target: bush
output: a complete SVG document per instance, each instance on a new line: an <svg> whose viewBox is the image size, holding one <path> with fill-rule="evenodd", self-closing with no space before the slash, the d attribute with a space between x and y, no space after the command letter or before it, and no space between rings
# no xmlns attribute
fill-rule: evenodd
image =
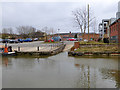
<svg viewBox="0 0 120 90"><path fill-rule="evenodd" d="M108 38L104 38L103 41L105 43L109 43L109 42Z"/></svg>
<svg viewBox="0 0 120 90"><path fill-rule="evenodd" d="M98 42L101 42L103 40L100 38L99 37Z"/></svg>

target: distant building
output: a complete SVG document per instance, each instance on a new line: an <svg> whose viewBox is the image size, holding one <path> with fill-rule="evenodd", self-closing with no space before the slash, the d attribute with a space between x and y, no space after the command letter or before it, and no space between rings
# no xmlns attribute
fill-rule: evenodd
<svg viewBox="0 0 120 90"><path fill-rule="evenodd" d="M84 34L80 33L74 33L68 32L70 33L60 33L53 35L55 36L59 35L63 41L65 41L69 38L74 38L76 34L78 34L76 35L80 38L83 38L82 35ZM89 36L89 40L93 40L93 39L97 41L99 38L99 34L94 33L90 33ZM88 33L86 33L85 32L84 39L88 40Z"/></svg>
<svg viewBox="0 0 120 90"><path fill-rule="evenodd" d="M110 25L110 38L111 42L120 42L120 36L119 38L120 34L120 18L118 19L113 23ZM119 40L118 41L118 39L119 39Z"/></svg>
<svg viewBox="0 0 120 90"><path fill-rule="evenodd" d="M100 36L99 37L103 39L105 37L110 37L110 32L109 27L111 19L104 19L103 18L102 23L99 24L99 32Z"/></svg>
<svg viewBox="0 0 120 90"><path fill-rule="evenodd" d="M120 44L120 2L119 0L118 7L118 12L116 14L116 18L107 19L103 19L102 21L103 22L99 24L99 32L100 36L99 37L103 39L104 38L110 38L108 39L112 42L119 42Z"/></svg>
<svg viewBox="0 0 120 90"><path fill-rule="evenodd" d="M111 42L119 42L120 44L120 2L119 0L118 7L118 12L116 14L116 20L115 21L111 23L110 28L110 38Z"/></svg>

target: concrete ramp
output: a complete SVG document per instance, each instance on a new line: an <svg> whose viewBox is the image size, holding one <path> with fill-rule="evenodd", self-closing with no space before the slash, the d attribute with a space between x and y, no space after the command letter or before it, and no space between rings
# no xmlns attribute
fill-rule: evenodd
<svg viewBox="0 0 120 90"><path fill-rule="evenodd" d="M72 45L69 44L68 46L67 44L63 51L68 51L74 46Z"/></svg>

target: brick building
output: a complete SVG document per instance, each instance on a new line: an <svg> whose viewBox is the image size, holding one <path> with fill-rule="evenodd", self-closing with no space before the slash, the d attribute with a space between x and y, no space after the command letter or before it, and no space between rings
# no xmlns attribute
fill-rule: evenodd
<svg viewBox="0 0 120 90"><path fill-rule="evenodd" d="M118 19L113 23L110 25L110 38L111 42L119 42L120 44L120 18Z"/></svg>
<svg viewBox="0 0 120 90"><path fill-rule="evenodd" d="M103 19L102 21L103 22L99 24L99 30L100 38L103 38L101 39L105 38L109 38L110 42L117 42L115 43L119 42L120 44L120 0L118 3L118 12L116 14L116 18L107 19Z"/></svg>
<svg viewBox="0 0 120 90"><path fill-rule="evenodd" d="M61 37L63 41L67 41L68 38L74 38L75 35L78 34L76 35L80 37L78 38L82 38L82 34L80 33L73 33L69 32L71 33L60 33L53 35L56 36L60 36ZM99 34L94 33L90 33L89 36L89 40L93 39L97 41L99 38ZM84 36L84 39L88 40L88 34L87 32Z"/></svg>
<svg viewBox="0 0 120 90"><path fill-rule="evenodd" d="M118 12L116 14L116 19L112 24L111 22L110 29L110 38L111 42L119 42L120 44L120 2L119 0L118 7Z"/></svg>

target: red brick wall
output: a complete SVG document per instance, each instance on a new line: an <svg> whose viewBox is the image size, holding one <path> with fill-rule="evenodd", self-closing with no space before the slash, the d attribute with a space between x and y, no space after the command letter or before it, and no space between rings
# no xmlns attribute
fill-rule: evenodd
<svg viewBox="0 0 120 90"><path fill-rule="evenodd" d="M70 34L60 35L59 33L59 36L63 39L61 40L65 41L67 40L68 39L63 37L73 37L74 39L74 35ZM99 38L99 34L89 34L89 41L91 38L95 38L95 40L98 40ZM84 36L85 37L83 38L88 40L88 34L85 34ZM56 36L58 36L58 34L53 35ZM82 36L78 36L81 38L82 38ZM95 35L95 36L94 37L94 35Z"/></svg>
<svg viewBox="0 0 120 90"><path fill-rule="evenodd" d="M78 42L74 42L74 46L76 49L80 47L80 43Z"/></svg>
<svg viewBox="0 0 120 90"><path fill-rule="evenodd" d="M118 34L118 26L117 28L118 23L117 22L115 23L114 24L110 26L110 32L111 30L110 34L111 38L113 36L117 36Z"/></svg>
<svg viewBox="0 0 120 90"><path fill-rule="evenodd" d="M99 34L89 34L89 41L92 37L93 38L96 40L100 39L99 38ZM88 40L88 34L85 34L84 36L85 37L83 38Z"/></svg>
<svg viewBox="0 0 120 90"><path fill-rule="evenodd" d="M118 22L116 22L110 26L110 31L111 29L110 36L110 37L114 36L118 36L118 41L120 44L120 20L119 18Z"/></svg>

